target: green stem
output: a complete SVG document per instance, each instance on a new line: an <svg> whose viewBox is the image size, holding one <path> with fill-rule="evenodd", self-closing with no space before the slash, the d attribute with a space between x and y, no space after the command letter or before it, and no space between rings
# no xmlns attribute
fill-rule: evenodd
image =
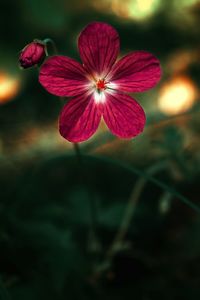
<svg viewBox="0 0 200 300"><path fill-rule="evenodd" d="M92 190L89 190L89 199L91 218L91 240L95 242L93 243L95 244L97 240L96 237L96 223L97 217L95 201L95 195L94 195ZM84 167L84 164L81 153L80 147L78 143L73 143L74 151L79 165L81 170L80 176L81 184L82 182L83 186L86 181L89 182L89 180L87 174L86 175L87 169L87 165L85 169ZM64 97L60 97L61 106L64 102ZM85 173L84 170L86 170L86 172ZM83 175L83 171L84 173Z"/></svg>
<svg viewBox="0 0 200 300"><path fill-rule="evenodd" d="M164 190L168 191L169 193L175 197L176 197L191 208L197 212L200 213L200 206L192 202L187 198L181 194L173 188L161 181L157 179L153 176L144 171L141 170L126 164L127 163L125 163L112 159L99 156L99 160L100 159L105 162L114 164L120 166L133 174L140 176L147 179L149 181L153 183ZM98 157L92 156L96 159Z"/></svg>
<svg viewBox="0 0 200 300"><path fill-rule="evenodd" d="M97 218L97 214L95 200L95 196L93 192L93 190L89 189L88 197L89 199L90 212L91 220L90 239L89 243L90 247L90 249L92 252L96 252L97 251L99 247L97 237L97 231L96 233L97 227L96 222ZM87 171L87 166L84 165L83 157L82 157L80 148L78 143L73 143L74 149L78 164L79 164L81 171L80 175L80 179L82 184L85 185L85 181L89 186L88 182L90 182L90 180L88 174L86 173Z"/></svg>
<svg viewBox="0 0 200 300"><path fill-rule="evenodd" d="M58 53L58 50L55 43L52 39L48 38L47 37L44 41L44 43L49 44L51 44L55 55L59 54Z"/></svg>
<svg viewBox="0 0 200 300"><path fill-rule="evenodd" d="M77 143L73 143L73 145L76 157L77 157L77 160L80 165L81 166L82 166L82 162L83 164L80 150L79 144Z"/></svg>
<svg viewBox="0 0 200 300"><path fill-rule="evenodd" d="M135 209L145 185L147 183L148 179L143 177L140 177L136 183L131 194L130 199L126 208L124 216L122 220L122 222L116 235L111 246L106 255L108 259L111 259L115 253L120 248L125 237L132 219L135 211ZM146 172L150 175L152 175L156 173L161 170L166 168L166 162L164 163L150 167L148 171Z"/></svg>
<svg viewBox="0 0 200 300"><path fill-rule="evenodd" d="M98 158L103 161L108 163L112 163L122 167L133 174L140 177L135 185L132 193L126 210L121 225L113 242L111 246L106 254L106 260L96 268L96 273L98 275L110 267L113 255L114 255L121 245L121 242L125 236L127 231L134 212L140 196L145 184L149 181L153 183L164 190L166 195L171 200L172 196L176 197L191 208L200 213L200 207L189 200L174 189L167 185L161 181L157 180L153 175L165 167L166 169L166 161L161 164L152 167L146 172L145 172L121 162L109 158L92 156L96 159Z"/></svg>

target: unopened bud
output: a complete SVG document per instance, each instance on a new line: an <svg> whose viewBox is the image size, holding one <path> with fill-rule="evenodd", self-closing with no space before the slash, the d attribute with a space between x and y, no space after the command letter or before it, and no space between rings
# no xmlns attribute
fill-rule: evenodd
<svg viewBox="0 0 200 300"><path fill-rule="evenodd" d="M42 62L44 59L46 55L46 45L44 42L35 40L29 44L21 51L19 59L20 66L25 69L36 65Z"/></svg>

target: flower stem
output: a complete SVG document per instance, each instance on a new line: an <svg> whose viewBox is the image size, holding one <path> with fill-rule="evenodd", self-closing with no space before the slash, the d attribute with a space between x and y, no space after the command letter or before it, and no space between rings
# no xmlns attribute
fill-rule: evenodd
<svg viewBox="0 0 200 300"><path fill-rule="evenodd" d="M98 244L97 240L97 236L96 231L97 227L96 225L97 215L95 201L95 196L92 190L90 188L88 194L89 199L90 213L91 219L91 223L90 240L90 250L95 252L98 247L97 244ZM81 170L80 177L81 183L85 185L85 181L87 184L89 181L88 174L83 170L87 170L87 166L85 169L84 164L83 157L81 154L80 147L78 143L73 143L74 149L78 164L79 164Z"/></svg>
<svg viewBox="0 0 200 300"><path fill-rule="evenodd" d="M96 215L97 217L96 209L96 205L95 205L93 192L90 189L89 194L89 201L91 217L91 239L92 241L96 241ZM89 182L87 174L83 174L83 169L87 170L87 166L86 168L84 168L84 164L81 153L79 144L77 143L72 143L77 160L81 170L80 177L81 182L84 186L85 181L87 181ZM62 106L64 102L64 97L60 97L60 102Z"/></svg>
<svg viewBox="0 0 200 300"><path fill-rule="evenodd" d="M141 176L136 182L133 189L123 217L122 220L121 224L118 231L115 236L112 243L107 252L106 251L105 260L101 264L97 266L96 270L96 274L100 274L104 271L110 268L114 255L120 250L121 250L123 246L123 242L126 235L135 212L135 209L145 186L148 181L148 177L143 177ZM151 176L164 169L166 169L167 165L165 160L163 162L149 168L147 172L148 175Z"/></svg>
<svg viewBox="0 0 200 300"><path fill-rule="evenodd" d="M111 246L106 255L108 259L112 258L116 251L121 248L122 244L127 232L133 216L134 216L136 206L139 200L141 194L148 179L141 177L140 177L134 186L134 187L132 192L127 206L125 212L122 222L116 235ZM150 176L164 169L166 169L166 163L164 160L164 162L151 167L149 169L147 172Z"/></svg>
<svg viewBox="0 0 200 300"><path fill-rule="evenodd" d="M82 165L82 160L81 155L80 148L78 143L73 143L73 145L76 157L77 157L77 160L80 165Z"/></svg>
<svg viewBox="0 0 200 300"><path fill-rule="evenodd" d="M48 38L47 37L44 41L44 43L49 44L51 44L54 52L54 54L58 55L56 54L58 54L58 50L55 43L52 39Z"/></svg>

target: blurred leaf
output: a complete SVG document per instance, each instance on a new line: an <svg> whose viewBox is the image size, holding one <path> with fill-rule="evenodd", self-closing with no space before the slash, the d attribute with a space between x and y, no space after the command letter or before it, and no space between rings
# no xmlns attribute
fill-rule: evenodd
<svg viewBox="0 0 200 300"><path fill-rule="evenodd" d="M3 282L2 281L0 277L0 300L11 300L10 294L9 293L5 287Z"/></svg>
<svg viewBox="0 0 200 300"><path fill-rule="evenodd" d="M27 18L29 15L29 22L32 22L36 27L36 25L40 27L41 28L46 28L46 30L51 29L57 30L61 29L65 26L65 22L68 20L69 16L66 8L63 1L57 0L59 1L51 0L52 1L45 0L39 1L41 0L31 0L27 1L25 0L21 0L23 1L23 5L24 13Z"/></svg>
<svg viewBox="0 0 200 300"><path fill-rule="evenodd" d="M183 134L180 130L180 129L174 126L168 126L164 131L163 147L164 147L169 150L174 154L176 153L176 154L182 151L183 151L184 145L184 138Z"/></svg>
<svg viewBox="0 0 200 300"><path fill-rule="evenodd" d="M72 223L77 224L88 227L89 224L91 224L91 210L90 203L91 199L88 198L92 196L91 195L87 189L88 188L79 186L71 191L69 194L68 203L69 211L68 213L68 217ZM92 199L93 202L96 199Z"/></svg>
<svg viewBox="0 0 200 300"><path fill-rule="evenodd" d="M104 208L102 208L99 214L99 218L98 220L101 225L109 229L117 229L122 221L122 218L125 210L126 204L126 203L116 203L111 206Z"/></svg>

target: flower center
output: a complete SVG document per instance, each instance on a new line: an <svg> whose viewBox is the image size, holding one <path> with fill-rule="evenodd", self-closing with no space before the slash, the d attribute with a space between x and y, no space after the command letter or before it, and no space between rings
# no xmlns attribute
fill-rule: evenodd
<svg viewBox="0 0 200 300"><path fill-rule="evenodd" d="M106 89L106 83L104 79L99 79L96 83L96 87L98 91L101 91Z"/></svg>

